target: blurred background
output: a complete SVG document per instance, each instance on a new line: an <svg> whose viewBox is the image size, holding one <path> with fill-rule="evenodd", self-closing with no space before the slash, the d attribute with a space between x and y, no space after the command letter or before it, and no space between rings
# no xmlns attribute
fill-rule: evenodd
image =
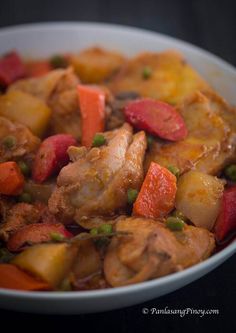
<svg viewBox="0 0 236 333"><path fill-rule="evenodd" d="M176 37L201 47L217 55L236 66L236 0L103 0L0 0L0 27L35 22L62 21L89 21L114 23L139 27L156 31ZM236 268L234 256L218 268L203 278L180 290L142 305L107 313L84 316L71 316L69 320L62 316L40 316L16 313L0 310L0 317L3 325L3 318L8 327L17 322L27 332L27 326L32 329L36 327L27 325L30 321L37 322L37 327L43 330L47 328L59 331L63 327L81 330L84 326L88 332L93 330L97 332L111 331L120 333L125 332L182 332L186 330L193 332L206 332L207 328L216 332L236 332L235 309L235 301L236 291L235 284ZM173 309L192 307L193 308L211 308L220 310L220 315L216 317L201 318L197 317L184 318L165 316L144 317L141 313L142 307L153 307L164 308L167 306Z"/></svg>
<svg viewBox="0 0 236 333"><path fill-rule="evenodd" d="M118 0L28 0L1 0L0 11L0 26L6 26L18 24L34 22L57 21L88 21L107 22L140 27L153 30L179 38L192 43L210 51L235 65L236 65L236 0Z"/></svg>

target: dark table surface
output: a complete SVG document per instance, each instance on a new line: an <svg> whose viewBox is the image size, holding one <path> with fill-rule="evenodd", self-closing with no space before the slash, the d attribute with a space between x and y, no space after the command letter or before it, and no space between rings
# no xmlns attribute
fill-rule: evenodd
<svg viewBox="0 0 236 333"><path fill-rule="evenodd" d="M236 5L235 0L213 1L215 0L166 0L160 1L156 0L119 0L69 0L65 1L59 0L1 0L0 7L0 26L5 26L31 22L62 21L86 21L109 22L140 27L160 32L179 38L197 45L211 52L236 65ZM17 324L23 330L38 328L57 331L61 328L81 330L101 332L109 331L114 332L181 332L185 331L198 332L204 332L210 329L216 332L236 332L236 308L235 304L236 292L236 256L233 256L226 262L206 276L177 291L147 303L124 309L106 313L65 317L61 316L49 316L24 314L0 310L1 324L5 323L9 326ZM170 309L219 309L219 315L210 315L202 317L195 315L187 315L182 318L178 315L142 315L142 307L162 309L166 307Z"/></svg>

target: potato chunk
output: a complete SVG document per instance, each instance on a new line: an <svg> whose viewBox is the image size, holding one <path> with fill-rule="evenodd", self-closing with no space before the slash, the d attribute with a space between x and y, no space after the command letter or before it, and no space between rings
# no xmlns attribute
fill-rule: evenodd
<svg viewBox="0 0 236 333"><path fill-rule="evenodd" d="M160 53L145 53L141 54L127 62L112 80L110 81L109 86L112 92L116 94L127 91L132 91L136 92L141 96L155 98L172 104L176 104L182 102L187 97L197 90L211 90L204 80L188 65L182 55L173 51L168 51ZM145 68L150 68L150 75L147 79L143 75Z"/></svg>
<svg viewBox="0 0 236 333"><path fill-rule="evenodd" d="M220 204L220 200L223 194L224 187L223 182L215 177L196 171L189 171L179 178L176 199L176 208L184 214L195 226L205 228L209 230L213 228L214 224L219 212Z"/></svg>
<svg viewBox="0 0 236 333"><path fill-rule="evenodd" d="M74 247L65 243L45 244L39 244L31 247L27 249L18 255L13 259L12 263L24 270L47 282L54 288L58 287L69 271L75 259L78 250Z"/></svg>
<svg viewBox="0 0 236 333"><path fill-rule="evenodd" d="M80 242L79 243L78 250L78 254L73 267L73 273L75 278L78 279L82 279L87 277L95 273L98 273L102 268L102 263L99 252L97 250L92 239L88 239Z"/></svg>
<svg viewBox="0 0 236 333"><path fill-rule="evenodd" d="M124 57L120 54L116 52L113 52L96 47L92 47L83 51L77 55L71 55L71 63L82 82L89 83L98 83L103 81L107 78L122 65L124 61Z"/></svg>
<svg viewBox="0 0 236 333"><path fill-rule="evenodd" d="M49 120L51 115L51 111L47 105L42 101L35 97L34 97L27 93L17 90L13 91L8 91L8 92L0 97L0 115L6 117L11 120L18 122L26 126L31 130L34 135L41 137L44 133L49 123Z"/></svg>

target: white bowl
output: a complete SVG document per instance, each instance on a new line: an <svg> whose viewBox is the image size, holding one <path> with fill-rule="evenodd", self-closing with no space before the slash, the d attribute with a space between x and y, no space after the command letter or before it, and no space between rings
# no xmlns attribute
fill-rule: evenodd
<svg viewBox="0 0 236 333"><path fill-rule="evenodd" d="M223 96L231 103L236 104L236 70L230 65L213 55L187 43L156 33L133 28L107 24L87 23L49 23L45 24L36 24L0 29L0 54L16 48L21 54L34 57L44 57L56 53L71 51L78 51L94 44L118 50L128 55L133 55L142 51L161 51L167 49L177 49L184 53L190 64ZM134 285L112 289L89 291L65 292L24 292L0 289L0 306L7 309L32 312L69 314L97 312L115 309L140 303L163 295L182 287L208 273L236 252L236 240L225 249L199 264L180 272L154 280Z"/></svg>

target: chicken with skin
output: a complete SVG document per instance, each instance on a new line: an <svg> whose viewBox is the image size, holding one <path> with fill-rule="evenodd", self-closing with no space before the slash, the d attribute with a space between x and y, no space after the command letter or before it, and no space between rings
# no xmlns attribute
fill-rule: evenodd
<svg viewBox="0 0 236 333"><path fill-rule="evenodd" d="M66 69L59 69L51 71L47 74L40 77L23 79L18 81L10 86L9 90L19 90L30 94L44 101L52 110L52 115L50 125L50 131L55 134L60 133L65 133L70 134L80 140L81 134L81 117L80 117L77 88L79 81L72 68Z"/></svg>
<svg viewBox="0 0 236 333"><path fill-rule="evenodd" d="M146 140L145 133L141 131L133 135L131 125L125 124L120 128L103 134L106 142L102 147L94 147L87 151L85 147L77 148L70 148L69 153L74 162L64 167L61 171L57 179L57 186L49 201L49 208L52 213L58 215L72 218L85 227L89 228L89 220L95 217L106 217L111 218L124 211L127 206L127 192L129 188L135 189L139 189L143 180L143 163L146 147Z"/></svg>
<svg viewBox="0 0 236 333"><path fill-rule="evenodd" d="M0 162L4 162L10 160L18 160L23 158L30 161L32 160L40 144L40 139L34 135L32 133L27 127L22 124L12 121L4 117L0 117ZM9 147L9 142L6 141L11 139L11 144Z"/></svg>
<svg viewBox="0 0 236 333"><path fill-rule="evenodd" d="M47 206L40 202L32 204L22 202L14 204L14 202L8 202L5 198L0 198L0 221L1 219L0 228L0 240L7 242L10 236L20 229L27 225L40 222L45 223L53 223L57 222L55 218L49 211Z"/></svg>
<svg viewBox="0 0 236 333"><path fill-rule="evenodd" d="M198 263L210 256L215 246L214 235L206 229L186 225L182 231L174 232L166 228L163 223L149 219L132 217L130 218L125 217L118 220L115 230L119 234L113 238L106 252L104 263L104 272L106 279L110 285L114 287L136 283L148 280L179 271ZM122 232L124 235L118 235Z"/></svg>

